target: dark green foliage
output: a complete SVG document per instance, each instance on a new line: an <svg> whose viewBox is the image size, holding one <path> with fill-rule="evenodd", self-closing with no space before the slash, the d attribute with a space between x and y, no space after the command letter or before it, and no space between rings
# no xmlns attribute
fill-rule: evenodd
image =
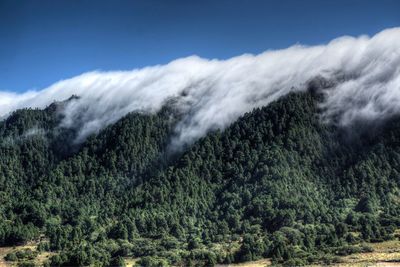
<svg viewBox="0 0 400 267"><path fill-rule="evenodd" d="M375 131L361 132L321 123L318 114L318 97L310 93L300 93L291 95L245 115L225 130L212 132L180 153L171 154L169 146L176 120L173 109L165 108L156 114L130 114L79 145L74 144L75 130L59 128L61 103L57 103L44 110L19 110L0 123L0 245L17 245L44 236L50 240L40 243L39 251L57 251L48 264L52 266L124 266L123 257L141 257L138 266L163 266L171 264L190 266L253 260L269 256L274 262L289 265L301 265L316 261L327 264L337 261L336 256L365 250L355 244L361 241L379 242L388 239L400 223L400 141L400 119L395 117L381 124ZM224 249L216 249L216 244L225 245Z"/></svg>
<svg viewBox="0 0 400 267"><path fill-rule="evenodd" d="M33 266L30 264L34 264L29 260L33 260L38 254L38 252L37 251L33 251L29 249L25 249L23 250L19 250L15 252L8 253L4 258L6 261L10 261L14 262L19 261L18 266Z"/></svg>
<svg viewBox="0 0 400 267"><path fill-rule="evenodd" d="M126 265L124 259L122 257L118 256L119 257L112 258L110 263L109 266L112 267L125 267Z"/></svg>
<svg viewBox="0 0 400 267"><path fill-rule="evenodd" d="M5 257L4 259L7 261L17 261L18 259L17 255L14 253L8 253Z"/></svg>
<svg viewBox="0 0 400 267"><path fill-rule="evenodd" d="M145 256L138 261L135 266L146 267L161 267L168 266L168 265L165 261L165 260L160 259L152 257L146 256Z"/></svg>
<svg viewBox="0 0 400 267"><path fill-rule="evenodd" d="M36 264L32 261L22 261L24 262L19 262L17 266L20 267L36 267Z"/></svg>

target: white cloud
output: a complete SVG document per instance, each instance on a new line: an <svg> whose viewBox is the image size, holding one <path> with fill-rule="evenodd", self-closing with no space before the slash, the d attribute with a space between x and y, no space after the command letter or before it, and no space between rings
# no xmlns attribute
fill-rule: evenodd
<svg viewBox="0 0 400 267"><path fill-rule="evenodd" d="M76 77L58 82L42 90L18 94L0 91L0 117L5 116L15 109L26 107L44 107L56 100L65 100L74 94L82 97L66 106L64 126L74 126L78 124L77 118L80 118L80 139L110 124L132 111L157 112L169 98L177 98L181 108L187 114L178 125L176 143L189 142L202 136L209 130L215 128L224 128L244 113L256 107L263 106L292 91L305 89L309 81L318 76L336 81L335 88L326 91L327 97L326 102L322 104L326 109L325 114L326 118L339 114L340 124L347 124L358 117L374 119L400 111L400 28L392 28L384 31L372 37L362 36L357 38L349 37L341 37L325 45L307 47L298 45L281 50L264 52L258 55L246 54L226 60L209 60L194 56L173 61L166 65L160 65L129 71L89 72Z"/></svg>

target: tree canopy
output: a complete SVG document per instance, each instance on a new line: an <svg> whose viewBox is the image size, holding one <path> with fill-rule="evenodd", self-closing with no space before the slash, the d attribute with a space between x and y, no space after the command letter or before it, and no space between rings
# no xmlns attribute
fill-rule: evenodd
<svg viewBox="0 0 400 267"><path fill-rule="evenodd" d="M223 131L214 131L188 147L172 152L169 146L176 121L174 110L167 107L155 114L132 113L80 144L74 142L76 134L73 129L60 127L62 103L56 103L43 110L35 109L18 110L0 123L0 246L11 246L45 237L41 248L56 252L47 264L54 266L82 266L93 264L104 266L124 266L123 257L140 257L139 266L195 265L212 266L218 263L243 262L270 256L277 264L300 265L317 261L328 263L337 255L354 252L353 244L360 241L381 241L389 238L395 229L400 226L400 138L400 119L396 117L389 118L376 127L369 127L366 121L344 128L320 121L318 105L320 96L310 92L289 95L269 105L246 114ZM9 255L10 259L18 260L18 255Z"/></svg>

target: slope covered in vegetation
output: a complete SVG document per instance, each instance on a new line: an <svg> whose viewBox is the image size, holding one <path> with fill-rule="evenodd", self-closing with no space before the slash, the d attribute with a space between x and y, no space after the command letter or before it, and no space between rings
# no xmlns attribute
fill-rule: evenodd
<svg viewBox="0 0 400 267"><path fill-rule="evenodd" d="M298 265L319 261L327 263L333 261L335 256L367 249L352 245L362 241L381 241L391 238L393 233L400 225L400 138L400 119L394 117L378 124L361 122L346 129L320 122L318 106L319 96L311 92L289 95L269 105L246 114L224 131L214 131L181 152L172 154L169 146L175 124L174 111L167 107L156 114L130 114L80 145L74 144L74 130L60 127L59 103L42 110L21 110L14 113L5 121L0 122L0 245L9 246L32 240L41 240L40 249L55 252L48 263L57 266L109 265L114 266L122 264L124 257L140 257L138 264L143 266L180 265L186 266L248 261L270 256L275 263Z"/></svg>

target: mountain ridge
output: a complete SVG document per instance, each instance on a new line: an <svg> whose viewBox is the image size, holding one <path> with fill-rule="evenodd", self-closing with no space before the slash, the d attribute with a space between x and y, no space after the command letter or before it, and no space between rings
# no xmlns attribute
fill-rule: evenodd
<svg viewBox="0 0 400 267"><path fill-rule="evenodd" d="M35 126L51 130L42 135L33 135L10 147L0 146L0 192L4 198L0 205L0 245L11 245L45 236L49 239L41 245L56 253L48 263L53 266L114 265L124 257L142 257L140 264L145 266L168 265L205 265L252 260L270 256L275 264L300 265L313 262L332 262L337 251L364 241L378 241L388 239L400 224L399 192L400 144L397 137L400 130L398 117L394 117L383 123L376 133L362 132L358 143L345 138L349 129L321 122L319 104L322 96L314 90L306 92L292 93L266 106L245 114L224 130L212 131L191 145L171 156L169 146L176 122L167 107L156 114L131 113L88 139L76 149L59 153L50 146L72 143L73 139L68 131L66 142L58 124L56 109L18 111L0 124L1 140L11 133L18 136ZM59 130L59 135L52 135L51 128ZM215 244L224 244L222 249L215 248ZM237 244L230 248L227 244Z"/></svg>

